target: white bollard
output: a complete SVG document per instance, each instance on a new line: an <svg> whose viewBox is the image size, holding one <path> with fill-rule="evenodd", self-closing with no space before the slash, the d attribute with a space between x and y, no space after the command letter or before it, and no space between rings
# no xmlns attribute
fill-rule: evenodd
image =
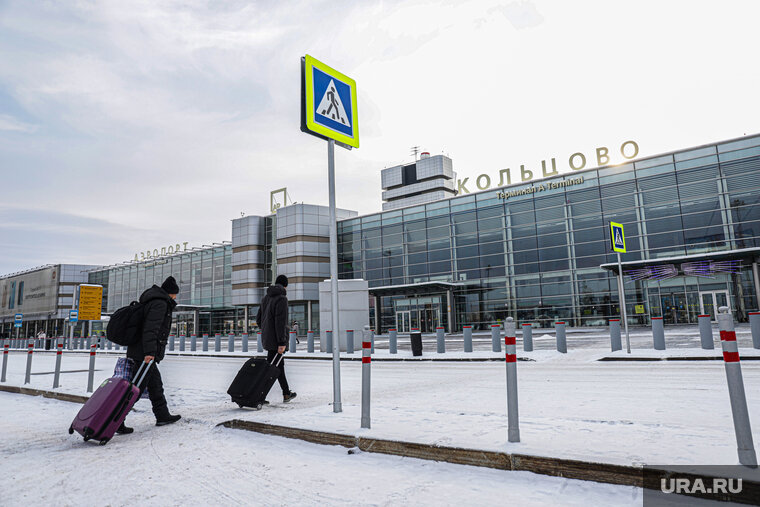
<svg viewBox="0 0 760 507"><path fill-rule="evenodd" d="M717 315L730 401L737 444L738 457L741 464L750 467L757 467L757 459L754 447L745 392L737 343L732 315L727 307L721 306Z"/></svg>
<svg viewBox="0 0 760 507"><path fill-rule="evenodd" d="M60 374L61 368L61 364L63 348L63 342L57 343L56 359L54 375L53 387L54 389L59 387Z"/></svg>
<svg viewBox="0 0 760 507"><path fill-rule="evenodd" d="M565 322L561 321L555 323L556 344L557 351L561 353L567 353L566 332L565 326Z"/></svg>
<svg viewBox="0 0 760 507"><path fill-rule="evenodd" d="M3 341L3 355L2 374L0 378L0 382L6 382L7 364L10 344L8 338Z"/></svg>
<svg viewBox="0 0 760 507"><path fill-rule="evenodd" d="M492 343L492 352L501 352L501 339L500 335L501 331L501 326L497 324L493 324L495 325L491 325Z"/></svg>
<svg viewBox="0 0 760 507"><path fill-rule="evenodd" d="M655 350L665 350L666 348L664 334L663 317L652 317L652 327L654 347Z"/></svg>
<svg viewBox="0 0 760 507"><path fill-rule="evenodd" d="M614 352L622 349L621 333L620 326L620 319L610 319L609 322L611 351Z"/></svg>
<svg viewBox="0 0 760 507"><path fill-rule="evenodd" d="M34 348L34 341L29 339L27 346L28 351L27 360L25 379L25 384L30 383L32 359Z"/></svg>
<svg viewBox="0 0 760 507"><path fill-rule="evenodd" d="M698 322L700 334L701 347L705 350L714 350L714 344L712 330L711 315L698 315Z"/></svg>
<svg viewBox="0 0 760 507"><path fill-rule="evenodd" d="M464 348L464 352L473 352L472 330L472 326L467 325L463 327L463 334Z"/></svg>
<svg viewBox="0 0 760 507"><path fill-rule="evenodd" d="M516 369L517 365L516 348L516 338L515 325L512 318L508 317L505 326L505 338L506 370L507 392L508 428L508 442L520 442L519 427L518 398Z"/></svg>
<svg viewBox="0 0 760 507"><path fill-rule="evenodd" d="M312 330L308 330L307 333L307 352L310 353L314 353L314 333Z"/></svg>
<svg viewBox="0 0 760 507"><path fill-rule="evenodd" d="M371 390L370 386L371 378L371 354L372 344L370 340L370 335L369 327L367 324L363 332L362 351L362 394L361 417L361 428L370 428L370 400Z"/></svg>
<svg viewBox="0 0 760 507"><path fill-rule="evenodd" d="M87 392L93 392L94 375L95 365L95 361L97 346L97 342L93 342L90 346L90 357L88 377L88 383Z"/></svg>

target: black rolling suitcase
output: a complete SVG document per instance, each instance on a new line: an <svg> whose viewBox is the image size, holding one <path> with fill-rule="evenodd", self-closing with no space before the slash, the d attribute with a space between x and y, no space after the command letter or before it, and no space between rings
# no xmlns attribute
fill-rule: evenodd
<svg viewBox="0 0 760 507"><path fill-rule="evenodd" d="M241 407L249 407L257 409L261 409L268 393L280 374L279 365L284 355L278 354L273 358L270 364L265 357L260 357L249 359L240 370L227 391L233 401Z"/></svg>

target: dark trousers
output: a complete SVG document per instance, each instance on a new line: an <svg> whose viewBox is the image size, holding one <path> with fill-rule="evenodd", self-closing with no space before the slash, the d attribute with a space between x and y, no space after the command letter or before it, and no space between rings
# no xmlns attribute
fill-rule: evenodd
<svg viewBox="0 0 760 507"><path fill-rule="evenodd" d="M164 395L163 382L158 366L154 363L150 368L141 386L141 393L147 388L152 407L153 412L157 420L167 419L170 414L167 405L167 401Z"/></svg>
<svg viewBox="0 0 760 507"><path fill-rule="evenodd" d="M282 390L283 394L289 394L290 392L289 386L285 375L284 362L284 358L279 362L280 376L278 377L278 381ZM268 351L267 356L267 361L271 363L274 358L277 354L277 350L273 351Z"/></svg>

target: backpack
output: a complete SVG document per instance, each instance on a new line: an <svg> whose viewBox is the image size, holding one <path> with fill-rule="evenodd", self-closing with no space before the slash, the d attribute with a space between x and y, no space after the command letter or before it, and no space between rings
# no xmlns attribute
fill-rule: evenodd
<svg viewBox="0 0 760 507"><path fill-rule="evenodd" d="M143 322L143 304L136 301L133 301L127 306L121 308L112 314L107 326L107 338L113 343L124 346L134 345L139 340Z"/></svg>

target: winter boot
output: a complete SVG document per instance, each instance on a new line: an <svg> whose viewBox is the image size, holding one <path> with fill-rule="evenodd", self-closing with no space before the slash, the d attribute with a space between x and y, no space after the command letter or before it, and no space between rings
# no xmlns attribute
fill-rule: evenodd
<svg viewBox="0 0 760 507"><path fill-rule="evenodd" d="M123 422L118 429L116 431L117 434L129 434L133 433L134 429L131 427L127 427Z"/></svg>
<svg viewBox="0 0 760 507"><path fill-rule="evenodd" d="M283 394L283 402L287 403L297 396L298 395L294 392L289 392L291 393Z"/></svg>
<svg viewBox="0 0 760 507"><path fill-rule="evenodd" d="M174 423L181 419L181 415L167 415L166 417L158 418L157 417L156 426L162 426Z"/></svg>

